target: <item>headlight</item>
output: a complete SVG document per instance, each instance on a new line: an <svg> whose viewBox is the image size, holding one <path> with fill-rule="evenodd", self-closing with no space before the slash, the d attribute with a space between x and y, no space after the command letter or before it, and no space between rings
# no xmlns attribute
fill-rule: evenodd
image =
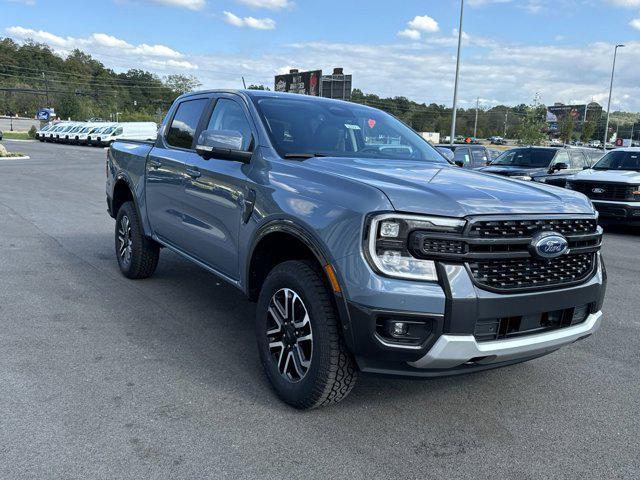
<svg viewBox="0 0 640 480"><path fill-rule="evenodd" d="M380 214L370 218L367 226L364 246L367 258L373 269L383 275L394 278L425 281L437 281L435 262L431 260L418 258L411 253L410 246L410 241L412 234L422 232L451 233L460 233L464 227L466 221L451 218L419 216L396 214Z"/></svg>
<svg viewBox="0 0 640 480"><path fill-rule="evenodd" d="M512 176L509 178L513 179L525 181L532 181L532 177L531 176L523 175L521 176Z"/></svg>

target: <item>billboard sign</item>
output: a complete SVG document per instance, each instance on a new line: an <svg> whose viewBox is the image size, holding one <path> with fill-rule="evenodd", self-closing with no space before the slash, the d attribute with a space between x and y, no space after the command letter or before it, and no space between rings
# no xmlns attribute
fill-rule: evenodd
<svg viewBox="0 0 640 480"><path fill-rule="evenodd" d="M49 108L43 108L38 111L35 118L41 121L48 121L52 118L55 117L55 112L53 109Z"/></svg>
<svg viewBox="0 0 640 480"><path fill-rule="evenodd" d="M322 70L314 70L316 71L298 72L275 76L275 91L280 92L296 93L314 96L320 96L320 84L322 76Z"/></svg>

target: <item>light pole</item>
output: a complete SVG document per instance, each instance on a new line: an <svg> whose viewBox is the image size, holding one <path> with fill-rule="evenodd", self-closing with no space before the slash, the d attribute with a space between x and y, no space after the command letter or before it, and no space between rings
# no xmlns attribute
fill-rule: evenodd
<svg viewBox="0 0 640 480"><path fill-rule="evenodd" d="M459 29L459 35L457 53L457 59L455 80L454 93L452 116L452 121L450 141L450 145L453 145L455 137L456 131L457 109L458 83L459 84L460 59L461 53L461 47L463 35L463 24L464 4L464 0L461 0L460 20Z"/></svg>
<svg viewBox="0 0 640 480"><path fill-rule="evenodd" d="M608 104L606 122L605 128L603 149L606 150L606 146L608 137L608 132L610 117L610 110L611 106L612 94L614 79L616 62L617 56L617 52L619 48L623 48L626 46L622 44L615 45L613 64L611 77L610 90Z"/></svg>

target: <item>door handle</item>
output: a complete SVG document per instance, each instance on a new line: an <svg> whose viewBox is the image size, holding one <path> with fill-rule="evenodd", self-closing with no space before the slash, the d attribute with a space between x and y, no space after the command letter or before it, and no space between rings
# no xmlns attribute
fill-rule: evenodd
<svg viewBox="0 0 640 480"><path fill-rule="evenodd" d="M149 160L148 161L149 165L154 169L159 169L162 165L162 163L160 161L151 159Z"/></svg>
<svg viewBox="0 0 640 480"><path fill-rule="evenodd" d="M187 168L186 171L186 172L191 178L196 179L200 177L201 177L202 173L199 170L191 168Z"/></svg>

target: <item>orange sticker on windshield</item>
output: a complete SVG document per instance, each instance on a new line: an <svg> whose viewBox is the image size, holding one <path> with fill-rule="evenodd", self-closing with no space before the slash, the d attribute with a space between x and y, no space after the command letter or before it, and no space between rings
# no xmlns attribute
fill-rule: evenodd
<svg viewBox="0 0 640 480"><path fill-rule="evenodd" d="M375 127L376 123L377 122L373 119L369 119L368 121L368 125L370 129L373 129Z"/></svg>

